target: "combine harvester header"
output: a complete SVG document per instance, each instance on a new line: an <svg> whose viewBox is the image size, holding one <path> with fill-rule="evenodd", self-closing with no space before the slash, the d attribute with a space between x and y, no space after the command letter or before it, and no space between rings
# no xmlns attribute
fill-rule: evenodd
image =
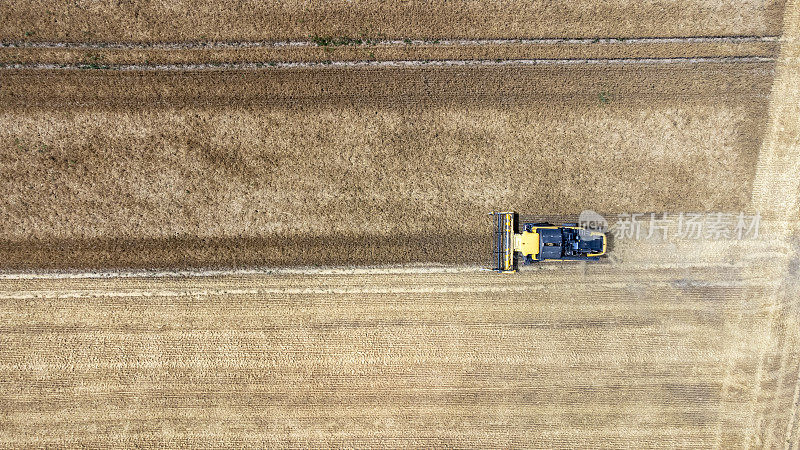
<svg viewBox="0 0 800 450"><path fill-rule="evenodd" d="M518 268L518 260L521 255L524 265L548 261L565 261L569 260L584 261L598 260L606 251L607 241L605 233L580 226L576 223L569 223L558 226L548 223L523 223L520 228L518 213L514 212L492 212L495 228L495 247L494 251L496 264L493 270L500 272L515 272Z"/></svg>

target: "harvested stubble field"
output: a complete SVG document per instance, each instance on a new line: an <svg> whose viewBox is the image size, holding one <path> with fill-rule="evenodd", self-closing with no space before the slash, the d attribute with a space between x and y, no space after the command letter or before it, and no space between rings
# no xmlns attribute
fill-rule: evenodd
<svg viewBox="0 0 800 450"><path fill-rule="evenodd" d="M742 258L739 266L720 263L698 267L648 266L646 256L621 266L551 267L503 278L491 273L383 271L165 278L21 280L0 282L0 374L3 378L4 445L207 446L457 446L571 447L591 445L643 447L680 446L705 447L780 446L798 441L794 430L798 355L797 285L783 285L785 296L776 297L775 259Z"/></svg>
<svg viewBox="0 0 800 450"><path fill-rule="evenodd" d="M602 7L575 2L550 9L543 3L384 4L357 2L350 11L331 1L314 7L285 2L283 15L246 2L222 11L210 4L183 3L136 5L74 2L58 8L35 2L0 10L0 40L16 44L0 50L0 62L28 65L25 69L0 68L0 379L0 446L224 446L675 447L799 447L800 443L800 316L798 195L800 191L800 12L796 4L759 1L730 3L695 0L656 9L651 3L605 2ZM476 270L489 254L489 209L514 209L536 215L570 215L586 208L607 212L674 211L762 211L761 237L750 240L617 240L606 264L541 267L506 277ZM369 32L426 39L431 25L446 37L756 35L757 40L672 45L669 41L487 46L386 45L375 66L216 70L152 65L233 62L357 60L366 48L306 49L271 55L269 47L158 50L160 41L306 39L310 34L360 34L364 16L382 18ZM482 59L556 58L535 64L467 61L463 66L390 66L394 58ZM340 268L124 273L124 269L299 265L344 265ZM37 41L101 41L88 61L74 48L25 46ZM138 70L57 70L58 65L143 64ZM106 42L155 41L153 45L103 50ZM778 41L757 38L779 34L782 15L786 30ZM351 266L388 264L402 267L358 269Z"/></svg>

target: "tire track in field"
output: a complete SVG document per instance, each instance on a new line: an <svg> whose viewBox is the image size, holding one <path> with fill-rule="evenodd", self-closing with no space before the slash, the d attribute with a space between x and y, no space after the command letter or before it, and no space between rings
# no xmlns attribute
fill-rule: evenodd
<svg viewBox="0 0 800 450"><path fill-rule="evenodd" d="M10 272L0 273L0 280L50 280L73 279L164 278L203 278L229 276L276 275L365 275L414 274L438 274L471 273L492 271L484 266L475 265L451 266L420 265L416 266L354 267L340 267L322 268L310 267L288 268L265 268L222 270L212 269L164 271L122 271L102 270L87 272L56 271L48 272ZM624 267L629 270L682 269L723 267L734 268L742 268L750 265L743 263L732 263L688 262L684 264L658 262L660 263L626 263ZM551 264L536 267L536 270L561 271L562 267Z"/></svg>
<svg viewBox="0 0 800 450"><path fill-rule="evenodd" d="M54 49L65 48L83 50L112 49L167 49L250 48L273 47L304 47L349 46L354 47L395 46L402 47L428 45L455 46L480 46L491 45L495 46L541 44L551 45L570 44L588 45L599 44L657 44L661 43L674 44L723 43L735 44L761 42L777 42L780 36L725 36L691 37L586 38L541 38L519 39L445 39L429 40L411 39L377 40L352 38L343 38L341 43L332 42L326 45L319 40L257 41L235 41L229 42L219 41L182 42L130 43L121 42L99 43L64 42L41 42L19 41L3 42L0 46L8 48L31 48Z"/></svg>
<svg viewBox="0 0 800 450"><path fill-rule="evenodd" d="M590 59L550 59L494 60L423 60L365 61L294 62L258 63L181 64L148 65L144 64L109 65L65 64L5 64L0 69L11 70L83 70L87 69L125 71L210 71L233 70L261 70L312 68L432 68L441 67L522 66L539 66L632 65L637 64L658 65L720 63L761 63L772 62L775 58L759 56L738 57L663 58L638 58Z"/></svg>
<svg viewBox="0 0 800 450"><path fill-rule="evenodd" d="M418 287L414 286L394 287L367 286L347 288L298 288L286 287L282 288L210 289L152 290L115 290L109 291L99 290L55 291L51 290L43 291L0 293L0 300L26 300L88 298L99 298L103 297L116 298L165 297L198 297L278 294L289 295L349 295L359 294L380 295L403 294L447 294L500 293L504 294L540 292L547 292L552 289L551 285L542 284L538 286L525 285L487 286L468 285L454 286ZM777 286L777 282L767 281L757 284L752 281L730 281L703 281L702 288L751 288L755 287L772 288ZM622 291L632 286L630 281L618 281L620 282L591 283L593 290L606 289L616 291ZM650 288L665 287L674 287L675 283L671 281L663 282L648 281L646 285Z"/></svg>
<svg viewBox="0 0 800 450"><path fill-rule="evenodd" d="M248 64L274 67L310 63L328 65L333 62L361 63L365 62L436 61L449 65L453 61L588 60L750 57L775 57L781 38L776 36L736 36L728 37L641 38L608 38L484 39L406 40L370 40L347 38L316 38L312 40L285 41L179 42L133 43L129 42L89 43L67 42L36 42L20 41L0 43L0 65L17 67L38 65L44 68L76 67L81 68L120 68L128 66L176 66L195 71L197 66L245 68Z"/></svg>
<svg viewBox="0 0 800 450"><path fill-rule="evenodd" d="M792 220L778 220L772 232L776 241L784 242L789 249L784 265L776 270L772 277L779 282L770 293L768 315L764 322L765 331L754 377L750 381L753 385L749 408L750 418L743 445L748 448L752 445L773 448L781 444L790 448L797 407L797 393L800 388L800 376L791 376L796 384L787 390L790 397L783 393L785 371L791 370L794 375L800 365L797 348L786 345L787 341L798 339L792 312L796 312L792 291L797 275L792 273L791 262L798 258L796 246L790 245L797 238L798 224ZM800 4L796 0L786 3L780 53L777 59L775 79L770 97L769 122L758 158L757 169L753 184L751 208L770 218L785 219L797 217L800 188L800 153L797 148L800 141L800 66ZM777 379L775 385L763 393L763 383L770 383L773 378ZM733 361L729 361L725 381L733 371ZM775 416L787 406L789 412L778 420ZM722 445L720 427L717 431L717 445ZM728 386L724 383L722 389L723 398L727 393ZM769 401L769 407L760 404Z"/></svg>

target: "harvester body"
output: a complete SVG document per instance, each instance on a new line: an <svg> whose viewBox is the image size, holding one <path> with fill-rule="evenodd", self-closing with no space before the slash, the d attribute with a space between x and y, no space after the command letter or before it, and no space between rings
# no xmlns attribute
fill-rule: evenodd
<svg viewBox="0 0 800 450"><path fill-rule="evenodd" d="M548 223L523 223L520 227L518 215L514 212L491 212L495 222L495 249L496 265L493 269L500 272L515 272L519 266L518 261L521 257L524 265L548 261L589 261L598 260L606 251L606 237L604 232L582 227L575 223L558 226Z"/></svg>

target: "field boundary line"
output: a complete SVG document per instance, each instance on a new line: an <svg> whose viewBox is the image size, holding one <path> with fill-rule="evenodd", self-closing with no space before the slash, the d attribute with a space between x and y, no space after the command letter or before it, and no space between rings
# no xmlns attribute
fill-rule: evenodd
<svg viewBox="0 0 800 450"><path fill-rule="evenodd" d="M0 281L27 280L92 279L157 278L179 278L194 277L203 278L229 276L288 275L365 275L418 274L475 273L493 271L486 266L480 265L453 265L449 266L431 265L421 265L417 266L377 266L355 267L300 267L292 268L276 267L241 269L150 270L108 270L86 271L0 272ZM620 270L687 269L712 268L720 267L731 268L741 268L748 267L747 263L620 263ZM522 274L537 271L564 271L564 267L555 263L551 265L543 265L521 271ZM610 266L601 263L597 268ZM498 274L498 276L514 276L513 274L507 275ZM580 267L577 263L573 268Z"/></svg>
<svg viewBox="0 0 800 450"><path fill-rule="evenodd" d="M307 267L285 268L221 269L171 270L137 270L125 271L105 270L85 272L66 272L68 271L0 273L0 280L18 280L101 279L138 278L171 278L194 277L202 278L228 276L277 275L359 275L390 274L423 274L470 273L488 270L482 266L463 265L465 266L395 266L377 267L335 267L319 268Z"/></svg>
<svg viewBox="0 0 800 450"><path fill-rule="evenodd" d="M301 62L285 62L263 63L258 62L238 63L169 64L111 64L107 65L39 63L33 64L1 64L0 69L11 70L20 69L57 70L86 70L139 71L191 71L263 69L267 70L305 68L352 68L389 67L393 68L422 67L459 67L498 66L519 66L612 65L665 64L739 63L754 63L773 62L776 58L759 56L733 56L729 57L656 58L620 58L598 59L520 59L498 60L481 59L467 60L423 60L345 61Z"/></svg>
<svg viewBox="0 0 800 450"><path fill-rule="evenodd" d="M90 298L100 298L105 297L118 298L167 297L201 297L239 295L277 294L292 295L311 295L316 294L325 295L378 294L441 294L464 293L499 293L545 291L550 290L555 282L548 283L509 285L457 286L445 284L420 287L412 283L403 287L386 287L369 285L349 287L273 287L218 289L162 289L158 290L144 289L127 289L121 288L114 290L71 289L21 292L0 292L0 300L36 300ZM761 283L754 283L750 281L708 281L700 283L703 287L737 288L744 287L774 287L777 281L765 281ZM628 281L606 283L591 283L592 288L623 289L634 284ZM648 287L665 287L676 286L673 281L647 282Z"/></svg>
<svg viewBox="0 0 800 450"><path fill-rule="evenodd" d="M765 43L778 42L782 37L774 35L760 36L697 36L677 37L593 38L572 38L460 39L456 38L423 40L419 39L378 39L341 37L321 37L317 39L274 41L213 41L141 43L127 42L52 42L8 41L0 42L0 47L12 48L73 49L83 50L104 49L134 49L138 50L155 49L221 49L254 48L311 47L335 47L416 46L430 45L447 46L476 46L533 45L558 45L562 44L581 45L608 44L669 44L692 43ZM337 40L342 39L342 43L321 44L319 39Z"/></svg>

